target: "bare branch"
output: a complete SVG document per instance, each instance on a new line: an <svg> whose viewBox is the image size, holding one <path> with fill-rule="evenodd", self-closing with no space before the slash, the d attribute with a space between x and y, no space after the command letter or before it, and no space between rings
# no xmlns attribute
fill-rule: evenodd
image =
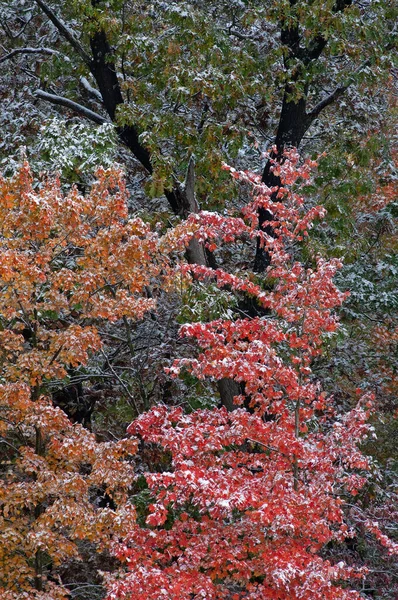
<svg viewBox="0 0 398 600"><path fill-rule="evenodd" d="M0 57L0 64L10 59L19 54L38 54L57 55L61 55L65 60L70 61L70 59L59 52L50 48L44 47L37 48L27 47L19 48L15 49L8 53Z"/></svg>
<svg viewBox="0 0 398 600"><path fill-rule="evenodd" d="M91 96L98 102L102 104L103 104L103 101L101 93L98 90L91 86L87 78L82 76L81 78L80 76L80 83L89 94Z"/></svg>
<svg viewBox="0 0 398 600"><path fill-rule="evenodd" d="M92 59L81 44L76 38L73 33L69 28L52 10L43 0L35 0L37 4L41 9L48 17L62 35L72 46L77 52L86 64L89 67Z"/></svg>
<svg viewBox="0 0 398 600"><path fill-rule="evenodd" d="M64 106L71 109L85 117L90 120L98 124L110 123L110 121L103 117L99 114L69 99L56 95L45 92L42 90L35 90L35 96L41 99L52 103L57 105Z"/></svg>
<svg viewBox="0 0 398 600"><path fill-rule="evenodd" d="M334 91L327 96L318 103L307 115L308 122L310 123L327 107L336 101L339 97L343 95L348 88L354 83L355 77L359 72L370 64L370 60L368 59L357 68L354 72L349 75L345 84L340 86L337 86Z"/></svg>
<svg viewBox="0 0 398 600"><path fill-rule="evenodd" d="M107 354L101 349L101 353L105 360L108 367L113 375L117 380L123 389L130 400L136 411L138 415L141 413L136 402L135 397L131 393L128 387L115 370L112 365Z"/></svg>
<svg viewBox="0 0 398 600"><path fill-rule="evenodd" d="M260 36L240 33L239 31L229 28L224 30L228 35L237 37L239 40L246 41L246 40L253 41L261 41L262 39Z"/></svg>
<svg viewBox="0 0 398 600"><path fill-rule="evenodd" d="M336 87L334 91L318 103L307 115L308 120L311 122L328 106L335 102L348 88L350 84L346 84L348 85L340 86Z"/></svg>
<svg viewBox="0 0 398 600"><path fill-rule="evenodd" d="M19 31L15 34L12 32L5 19L3 19L0 23L1 26L6 34L6 36L13 40L14 40L21 36L31 21L32 21L33 17L32 17L28 19L27 19L25 23L24 23Z"/></svg>

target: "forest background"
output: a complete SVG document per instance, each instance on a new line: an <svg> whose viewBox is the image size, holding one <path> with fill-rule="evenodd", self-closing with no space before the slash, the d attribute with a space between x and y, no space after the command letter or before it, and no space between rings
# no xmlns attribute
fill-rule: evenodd
<svg viewBox="0 0 398 600"><path fill-rule="evenodd" d="M1 228L1 529L0 582L4 598L59 598L148 597L190 598L321 597L345 598L355 589L365 598L395 599L398 589L395 549L383 534L396 541L397 417L396 90L396 5L386 0L177 2L8 0L0 2ZM241 548L241 539L228 539L243 564L251 561L247 574L214 541L193 567L187 558L188 541L176 550L192 523L221 528L221 537L238 524L248 539L271 527L263 513L255 528L248 516L269 488L269 463L276 464L284 486L275 500L290 508L297 544L290 552L307 575L288 575L291 566L276 542L278 534L287 548L291 541L285 525L262 541L261 549ZM362 479L349 491L329 492L317 514L341 510L329 533L313 531L313 550L303 556L304 536L288 498L312 486L289 428L296 418L304 425L295 438L309 444L316 429L329 446L334 483L352 468ZM332 309L328 326L321 318L313 352L300 345L302 330L292 356L290 339L257 339L253 322L281 337L289 334L287 310L295 314L306 305L320 314ZM210 496L201 469L221 471L215 460L221 451L235 453L229 468L239 480L240 491L259 484L258 494L222 513L222 486L238 485L215 476L221 497ZM371 392L374 397L368 438L360 447L372 460L362 463L353 447L344 449L353 462L348 467L327 436L332 422L344 422L358 444L367 429L356 411L359 398L365 415ZM236 428L242 410L250 421L238 425L260 435L255 423L275 428L272 451L249 437L224 439L219 431ZM188 460L198 463L191 495L153 474L177 473ZM207 439L211 430L219 445L181 456L184 439ZM340 562L369 569L347 587ZM329 304L310 287L309 269L330 292ZM292 436L288 465L275 459L282 451L280 435ZM303 295L291 295L289 275L295 263ZM281 560L270 573L254 562L255 555ZM289 387L280 377L274 352L296 383ZM309 413L299 406L295 394L306 386ZM234 371L241 352L246 353L248 373ZM267 395L270 388L287 399L285 408ZM143 536L156 531L156 553ZM257 366L272 365L272 383ZM130 551L141 545L154 562ZM193 325L217 322L217 329L196 329ZM170 439L181 420L182 440ZM178 335L182 324L193 324L186 336ZM252 356L259 343L267 360ZM220 323L231 323L232 339ZM349 535L336 534L343 522ZM241 322L252 329L235 332ZM278 263L282 250L288 258Z"/></svg>

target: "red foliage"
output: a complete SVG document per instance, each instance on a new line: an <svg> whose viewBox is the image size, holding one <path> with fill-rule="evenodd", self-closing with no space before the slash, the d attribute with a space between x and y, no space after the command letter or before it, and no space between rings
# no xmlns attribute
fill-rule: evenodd
<svg viewBox="0 0 398 600"><path fill-rule="evenodd" d="M337 321L333 311L346 297L334 286L333 277L340 262L314 259L315 266L308 268L294 260L294 249L323 211L320 207L305 210L302 198L289 187L300 178L308 178L309 164L299 167L297 154L292 151L278 170L284 186L278 190L267 189L254 174L231 171L233 176L254 186L254 200L243 209L243 219L208 213L193 216L180 231L186 242L193 235L213 248L219 242L230 242L245 236L260 236L272 259L266 276L276 282L268 293L248 275L194 265L181 267L198 279L212 279L220 286L252 295L267 312L263 317L186 324L180 334L196 339L202 351L197 359L177 360L170 372L176 376L184 366L199 378L232 378L245 384L245 395L235 399L246 406L229 413L225 409L199 410L186 416L181 409L155 408L130 425L128 432L165 449L172 455L172 468L169 472L145 474L153 499L144 527L137 526L115 552L128 565L128 572L109 580L109 599L240 599L360 599L360 594L347 588L344 580L362 575L342 562L334 565L317 554L326 543L350 536L343 514L344 501L365 485L369 464L356 445L369 433L368 419L371 397L363 397L357 407L341 418L334 413L332 400L322 393L310 370L313 359L321 353L324 338L337 330ZM257 210L260 205L273 213L273 237L257 232ZM397 550L385 539L374 522L368 527L392 552ZM271 192L278 192L278 202L271 202Z"/></svg>

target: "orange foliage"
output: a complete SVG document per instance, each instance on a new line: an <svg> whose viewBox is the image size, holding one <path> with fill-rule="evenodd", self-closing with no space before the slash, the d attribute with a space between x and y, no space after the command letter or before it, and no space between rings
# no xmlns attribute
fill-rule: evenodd
<svg viewBox="0 0 398 600"><path fill-rule="evenodd" d="M23 381L32 386L41 385L43 380L66 377L66 365L74 366L85 363L90 352L99 350L101 342L94 326L98 319L117 320L123 317L140 320L145 312L154 307L154 300L145 297L144 290L154 276L167 273L166 261L159 250L160 240L141 219L127 220L126 191L120 172L116 170L98 170L98 179L88 196L81 196L75 187L66 197L61 193L59 180L48 180L35 188L26 162L15 178L7 180L0 177L0 289L1 339L2 343L0 375L7 381Z"/></svg>
<svg viewBox="0 0 398 600"><path fill-rule="evenodd" d="M99 550L107 549L116 537L126 535L133 525L135 518L134 507L125 503L127 491L133 477L134 465L127 459L136 452L136 441L124 439L117 443L98 443L94 435L77 424L72 424L61 410L53 406L48 398L42 397L34 401L26 384L9 384L0 387L1 434L11 450L6 473L0 481L0 592L2 598L16 599L23 598L44 598L54 600L68 597L66 589L47 582L46 575L48 569L59 565L69 558L78 556L77 540L87 540L95 544ZM106 490L107 495L120 505L118 509L98 508L92 503L92 496L96 489Z"/></svg>
<svg viewBox="0 0 398 600"><path fill-rule="evenodd" d="M47 180L35 185L26 162L13 179L0 178L0 437L4 458L0 483L0 597L9 600L27 598L59 600L69 597L66 588L47 579L50 570L78 554L77 540L86 540L102 551L131 530L135 517L134 508L126 502L134 471L131 457L136 451L136 441L125 439L115 443L98 443L94 435L78 424L72 424L62 410L53 406L47 395L49 385L54 379L67 381L68 369L86 364L91 353L99 350L102 344L96 325L103 320L139 319L154 306L154 300L146 297L145 288L156 276L164 281L173 274L163 253L165 242L140 219L128 220L126 201L128 195L119 170L98 170L96 182L88 195L82 196L75 187L65 196L58 180ZM99 494L106 494L114 508L99 508L94 501Z"/></svg>

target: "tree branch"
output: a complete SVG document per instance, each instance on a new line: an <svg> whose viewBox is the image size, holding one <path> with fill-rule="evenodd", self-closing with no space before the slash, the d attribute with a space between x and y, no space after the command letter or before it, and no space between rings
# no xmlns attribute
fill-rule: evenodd
<svg viewBox="0 0 398 600"><path fill-rule="evenodd" d="M87 78L82 76L81 78L80 76L80 82L83 87L88 93L91 96L98 102L102 104L103 104L103 99L101 94L98 90L91 86Z"/></svg>
<svg viewBox="0 0 398 600"><path fill-rule="evenodd" d="M32 21L33 17L29 17L24 23L19 31L15 34L14 35L4 18L2 22L0 22L1 26L5 32L7 37L8 37L13 40L14 40L21 36L24 32L26 28L29 24Z"/></svg>
<svg viewBox="0 0 398 600"><path fill-rule="evenodd" d="M336 100L347 90L350 84L345 85L336 87L334 91L323 99L307 114L307 118L310 123L328 106L332 104Z"/></svg>
<svg viewBox="0 0 398 600"><path fill-rule="evenodd" d="M23 48L19 48L15 49L8 53L0 57L0 64L10 59L19 54L36 54L59 55L63 55L59 52L53 49L44 47L37 48L29 47L25 47ZM68 61L70 60L69 58L64 56L64 59Z"/></svg>
<svg viewBox="0 0 398 600"><path fill-rule="evenodd" d="M42 90L36 90L34 94L39 98L57 105L64 106L71 109L85 117L90 120L98 124L110 123L110 121L93 111L69 99L56 95L45 92Z"/></svg>
<svg viewBox="0 0 398 600"><path fill-rule="evenodd" d="M136 411L137 415L139 415L141 411L139 409L134 397L131 393L128 387L115 370L112 365L107 354L101 349L101 353L105 359L107 365L113 375L117 380L125 392L128 397L131 401Z"/></svg>
<svg viewBox="0 0 398 600"><path fill-rule="evenodd" d="M86 64L88 67L91 63L91 58L84 48L76 38L73 33L69 28L52 10L43 0L35 0L37 4L41 9L48 17L61 34L72 46L77 52Z"/></svg>
<svg viewBox="0 0 398 600"><path fill-rule="evenodd" d="M237 37L239 40L246 41L246 40L253 41L259 41L261 38L258 36L247 34L240 33L239 31L233 30L229 28L224 30L228 35Z"/></svg>
<svg viewBox="0 0 398 600"><path fill-rule="evenodd" d="M320 57L328 42L328 39L322 34L315 36L309 43L307 47L300 47L300 35L299 28L297 25L293 27L289 27L286 31L289 32L290 42L289 47L292 51L294 55L302 61L304 65L308 66L312 61L316 60ZM353 0L336 0L332 10L333 13L341 13L352 4ZM292 7L296 2L291 0L290 3Z"/></svg>
<svg viewBox="0 0 398 600"><path fill-rule="evenodd" d="M318 59L327 45L328 41L327 39L320 35L313 39L312 39L308 47L304 48L300 48L299 55L304 64L304 65L308 66L311 62Z"/></svg>
<svg viewBox="0 0 398 600"><path fill-rule="evenodd" d="M339 97L343 95L348 88L354 83L355 79L355 75L371 63L369 58L357 68L354 72L349 75L345 84L336 87L334 91L332 92L318 103L307 115L308 123L311 124L314 119L328 106L335 102Z"/></svg>

